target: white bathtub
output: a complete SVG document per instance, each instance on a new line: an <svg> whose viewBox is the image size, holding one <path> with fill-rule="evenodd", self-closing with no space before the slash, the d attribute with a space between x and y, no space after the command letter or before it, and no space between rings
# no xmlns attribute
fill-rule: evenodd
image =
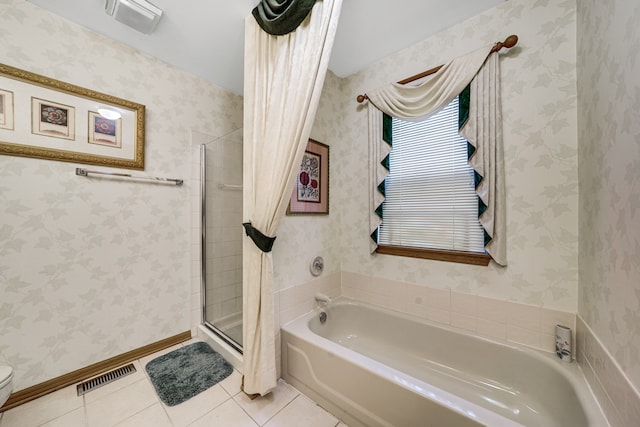
<svg viewBox="0 0 640 427"><path fill-rule="evenodd" d="M341 297L327 309L327 322L320 324L318 310L301 317L282 327L283 378L351 426L442 427L488 426L593 427L608 426L576 363L566 364L549 353L485 339Z"/></svg>

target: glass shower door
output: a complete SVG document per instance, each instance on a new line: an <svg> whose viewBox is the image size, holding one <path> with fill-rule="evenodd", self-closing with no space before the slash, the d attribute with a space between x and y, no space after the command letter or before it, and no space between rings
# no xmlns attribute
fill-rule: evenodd
<svg viewBox="0 0 640 427"><path fill-rule="evenodd" d="M242 350L242 215L242 128L201 146L202 242L202 272L203 318L206 326L239 351Z"/></svg>

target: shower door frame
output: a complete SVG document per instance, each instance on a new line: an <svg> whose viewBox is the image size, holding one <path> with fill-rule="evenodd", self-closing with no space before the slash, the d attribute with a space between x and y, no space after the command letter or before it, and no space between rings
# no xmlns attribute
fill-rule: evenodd
<svg viewBox="0 0 640 427"><path fill-rule="evenodd" d="M241 354L243 354L243 349L242 344L237 343L232 339L227 336L224 332L211 323L206 318L206 241L206 164L206 144L200 145L200 165L201 197L201 273L201 301L202 305L201 316L201 323L204 325L223 341Z"/></svg>

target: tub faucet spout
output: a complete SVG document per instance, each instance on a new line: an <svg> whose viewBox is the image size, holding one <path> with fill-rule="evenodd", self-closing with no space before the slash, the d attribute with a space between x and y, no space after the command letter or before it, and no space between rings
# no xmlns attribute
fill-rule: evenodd
<svg viewBox="0 0 640 427"><path fill-rule="evenodd" d="M328 296L322 293L318 293L315 295L315 299L317 303L322 304L325 306L329 305L331 302L331 298Z"/></svg>

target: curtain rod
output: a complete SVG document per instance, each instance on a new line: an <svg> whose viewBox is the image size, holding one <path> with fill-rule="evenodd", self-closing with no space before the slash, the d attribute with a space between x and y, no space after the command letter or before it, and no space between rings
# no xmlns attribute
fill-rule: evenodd
<svg viewBox="0 0 640 427"><path fill-rule="evenodd" d="M396 83L401 84L406 84L417 80L435 73L441 69L445 65L443 64L402 80L401 80ZM510 48L516 45L518 41L518 35L511 35L506 38L504 42L497 42L493 47L490 52L491 53L497 52L503 48L503 47ZM369 97L366 94L362 95L357 95L357 102L360 103L364 102Z"/></svg>

